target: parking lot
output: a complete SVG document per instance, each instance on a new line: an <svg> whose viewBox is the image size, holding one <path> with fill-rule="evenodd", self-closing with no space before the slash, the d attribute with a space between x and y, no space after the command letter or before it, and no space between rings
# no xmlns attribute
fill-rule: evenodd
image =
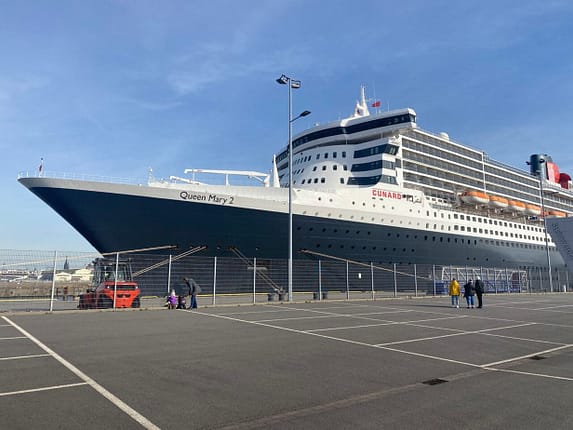
<svg viewBox="0 0 573 430"><path fill-rule="evenodd" d="M573 294L511 294L486 296L484 309L450 308L448 297L408 299L310 301L200 307L195 311L157 309L117 311L65 311L50 313L7 313L0 317L0 404L4 428L98 428L297 429L301 428L374 429L494 429L570 429L573 425L570 394L573 390Z"/></svg>

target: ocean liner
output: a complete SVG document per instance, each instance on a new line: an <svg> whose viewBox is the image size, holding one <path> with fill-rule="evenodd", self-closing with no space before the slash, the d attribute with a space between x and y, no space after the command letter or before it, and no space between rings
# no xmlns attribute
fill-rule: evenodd
<svg viewBox="0 0 573 430"><path fill-rule="evenodd" d="M530 172L494 160L482 151L454 141L445 133L431 133L418 127L415 111L410 108L370 113L363 87L352 116L333 122L315 126L293 137L292 198L294 258L304 258L312 253L364 262L405 264L412 263L484 267L546 267L550 255L553 268L563 267L564 263L545 227L546 218L570 216L573 212L573 188L570 176L560 171L549 155L541 154L530 155ZM222 255L232 249L249 258L286 258L288 253L288 171L288 149L287 145L273 160L271 174L189 169L193 176L157 180L150 176L147 184L129 184L67 178L45 172L32 174L20 173L18 180L51 207L101 253L172 245L184 250L199 246L203 255ZM224 184L206 184L195 179L196 173L222 173L227 179ZM260 178L263 185L230 185L229 176L235 174Z"/></svg>

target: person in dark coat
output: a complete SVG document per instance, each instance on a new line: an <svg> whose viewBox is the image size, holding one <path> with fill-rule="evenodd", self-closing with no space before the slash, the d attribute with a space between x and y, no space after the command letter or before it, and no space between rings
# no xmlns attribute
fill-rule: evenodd
<svg viewBox="0 0 573 430"><path fill-rule="evenodd" d="M467 308L474 308L474 296L475 292L474 285L471 279L464 285L464 296L466 299L467 304Z"/></svg>
<svg viewBox="0 0 573 430"><path fill-rule="evenodd" d="M201 292L201 289L199 285L192 279L185 277L183 279L187 286L188 288L190 298L191 297L189 309L193 309L197 308L197 302L196 295Z"/></svg>
<svg viewBox="0 0 573 430"><path fill-rule="evenodd" d="M477 297L478 304L477 308L482 308L483 306L482 298L484 290L484 283L478 276L475 282L475 293Z"/></svg>

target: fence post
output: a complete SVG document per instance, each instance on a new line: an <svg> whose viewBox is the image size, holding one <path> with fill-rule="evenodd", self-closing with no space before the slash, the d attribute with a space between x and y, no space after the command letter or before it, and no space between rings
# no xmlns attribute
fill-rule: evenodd
<svg viewBox="0 0 573 430"><path fill-rule="evenodd" d="M371 283L371 295L373 301L375 299L374 282L374 276L373 263L371 260L370 265Z"/></svg>
<svg viewBox="0 0 573 430"><path fill-rule="evenodd" d="M508 273L508 269L506 266L505 270L507 289L508 287L508 293L511 293L511 287L509 278Z"/></svg>
<svg viewBox="0 0 573 430"><path fill-rule="evenodd" d="M215 255L214 259L213 274L213 286L212 305L214 306L216 302L216 288L217 268L217 258Z"/></svg>
<svg viewBox="0 0 573 430"><path fill-rule="evenodd" d="M50 312L54 311L53 310L53 306L55 291L56 270L57 258L57 250L56 252L55 250L54 255L53 274L50 304Z"/></svg>
<svg viewBox="0 0 573 430"><path fill-rule="evenodd" d="M417 272L417 266L418 265L414 264L414 274L415 292L415 297L418 297L418 289Z"/></svg>
<svg viewBox="0 0 573 430"><path fill-rule="evenodd" d="M538 268L539 276L539 292L541 293L543 289L542 276L541 267Z"/></svg>
<svg viewBox="0 0 573 430"><path fill-rule="evenodd" d="M116 252L116 260L114 278L114 292L113 307L114 312L116 308L117 288L118 277L119 257L119 252Z"/></svg>
<svg viewBox="0 0 573 430"><path fill-rule="evenodd" d="M346 299L348 300L350 299L349 284L349 263L347 259L346 262Z"/></svg>
<svg viewBox="0 0 573 430"><path fill-rule="evenodd" d="M172 260L172 256L173 255L169 254L168 269L167 288L167 293L169 296L170 292L171 280Z"/></svg>
<svg viewBox="0 0 573 430"><path fill-rule="evenodd" d="M435 265L432 265L432 269L433 285L433 295L435 298L436 294L436 276Z"/></svg>
<svg viewBox="0 0 573 430"><path fill-rule="evenodd" d="M257 267L256 262L256 257L254 257L253 260L253 304L256 304L256 271Z"/></svg>
<svg viewBox="0 0 573 430"><path fill-rule="evenodd" d="M396 263L393 263L394 288L394 296L396 299L397 295L397 271L396 267L397 267Z"/></svg>
<svg viewBox="0 0 573 430"><path fill-rule="evenodd" d="M319 301L323 300L322 299L322 285L321 260L318 260L318 287Z"/></svg>

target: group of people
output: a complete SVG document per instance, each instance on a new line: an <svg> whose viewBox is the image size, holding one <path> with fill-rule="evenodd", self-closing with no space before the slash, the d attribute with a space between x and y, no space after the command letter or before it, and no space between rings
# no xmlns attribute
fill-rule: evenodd
<svg viewBox="0 0 573 430"><path fill-rule="evenodd" d="M483 308L483 301L484 285L480 277L477 277L474 283L470 278L468 281L463 287L463 295L466 300L468 310L471 308L476 308L475 303L474 296L477 297L477 308ZM456 278L453 278L449 285L449 294L451 297L451 301L452 307L459 308L460 285Z"/></svg>
<svg viewBox="0 0 573 430"><path fill-rule="evenodd" d="M183 294L177 295L175 290L171 290L171 294L167 297L166 306L170 309L186 309L186 296ZM187 286L188 290L188 295L191 299L189 309L193 309L197 308L197 294L201 292L200 286L193 280L185 277L183 280Z"/></svg>

